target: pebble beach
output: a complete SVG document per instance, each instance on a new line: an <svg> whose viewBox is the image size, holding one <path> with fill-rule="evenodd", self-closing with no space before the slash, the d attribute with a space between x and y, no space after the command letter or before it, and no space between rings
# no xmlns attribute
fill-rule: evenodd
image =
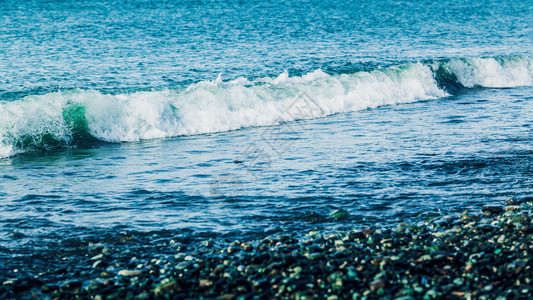
<svg viewBox="0 0 533 300"><path fill-rule="evenodd" d="M477 213L465 213L422 220L415 224L399 223L397 227L384 229L372 228L333 233L312 231L296 237L280 235L252 241L214 242L210 240L185 243L171 239L147 237L144 242L125 234L112 240L87 241L79 240L58 250L37 254L27 261L39 262L32 266L24 264L24 259L18 259L20 270L4 270L0 295L2 299L213 299L483 299L528 299L533 290L531 258L533 254L533 197L520 199L512 198L503 205L486 205ZM339 222L348 215L340 209L328 217Z"/></svg>

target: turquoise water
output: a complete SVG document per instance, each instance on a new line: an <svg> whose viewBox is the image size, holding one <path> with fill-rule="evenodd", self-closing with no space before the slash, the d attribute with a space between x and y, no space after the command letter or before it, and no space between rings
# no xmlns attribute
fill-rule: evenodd
<svg viewBox="0 0 533 300"><path fill-rule="evenodd" d="M121 231L150 232L170 230L173 235L187 237L261 236L276 232L296 233L318 227L332 230L376 225L387 226L427 213L447 214L533 194L533 58L532 8L526 1L400 2L282 1L257 2L221 1L135 1L123 2L63 1L5 1L0 10L0 241L4 254L20 247L46 247L49 241ZM341 223L327 219L329 212L343 208L352 216Z"/></svg>

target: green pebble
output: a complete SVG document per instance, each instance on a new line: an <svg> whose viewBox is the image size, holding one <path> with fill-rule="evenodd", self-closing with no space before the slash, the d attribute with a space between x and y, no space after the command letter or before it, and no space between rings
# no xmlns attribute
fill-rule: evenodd
<svg viewBox="0 0 533 300"><path fill-rule="evenodd" d="M337 220L341 220L349 218L350 214L345 210L344 209L340 209L336 211L332 213L331 213L329 217L332 219Z"/></svg>

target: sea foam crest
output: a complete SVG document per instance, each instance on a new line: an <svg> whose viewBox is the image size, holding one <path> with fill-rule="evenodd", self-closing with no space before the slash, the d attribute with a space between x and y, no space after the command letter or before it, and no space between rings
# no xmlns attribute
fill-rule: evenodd
<svg viewBox="0 0 533 300"><path fill-rule="evenodd" d="M486 58L472 58L468 59L454 58L444 62L436 63L441 66L448 72L455 75L457 79L463 86L468 88L481 87L491 87L498 88L524 86L528 86L533 85L533 59L529 57L517 56L512 57Z"/></svg>
<svg viewBox="0 0 533 300"><path fill-rule="evenodd" d="M223 82L220 76L215 81L203 81L180 89L112 95L90 90L73 90L25 97L16 101L0 101L0 157L7 157L18 153L88 143L92 141L121 142L228 131L247 127L271 125L284 121L292 121L303 118L315 118L337 113L361 110L386 105L406 103L443 97L448 95L435 78L435 64L410 63L383 69L352 74L330 75L318 70L302 76L290 77L286 72L275 78L262 78L252 81L242 78ZM442 69L451 74L465 87L483 86L492 87L531 85L533 72L531 59L514 57L506 59L455 59L437 62ZM291 114L288 108L303 95L308 95L321 110L297 115Z"/></svg>

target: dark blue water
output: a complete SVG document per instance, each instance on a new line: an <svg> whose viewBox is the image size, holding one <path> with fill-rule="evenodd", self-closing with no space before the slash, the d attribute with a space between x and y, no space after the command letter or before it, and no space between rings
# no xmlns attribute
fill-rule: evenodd
<svg viewBox="0 0 533 300"><path fill-rule="evenodd" d="M8 250L24 245L45 246L52 240L126 230L142 232L169 230L180 236L258 236L275 232L299 233L317 227L331 230L375 225L392 227L396 222L429 213L446 214L533 194L533 64L532 7L528 2L508 1L461 2L371 1L348 3L340 1L179 1L94 2L90 1L3 1L0 12L0 245ZM332 222L327 214L342 207L352 215L344 222Z"/></svg>

